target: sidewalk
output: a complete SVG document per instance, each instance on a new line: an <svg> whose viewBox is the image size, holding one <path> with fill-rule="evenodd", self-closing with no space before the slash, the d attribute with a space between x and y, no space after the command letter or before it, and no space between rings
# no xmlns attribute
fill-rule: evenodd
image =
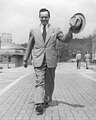
<svg viewBox="0 0 96 120"><path fill-rule="evenodd" d="M79 70L76 69L76 64L72 63L60 63L62 64L58 64L58 66L56 70L55 84L55 88L54 90L52 106L46 109L43 115L36 115L34 107L34 99L35 87L34 89L35 81L34 72L32 71L30 74L30 70L33 70L32 68L28 68L26 69L22 67L22 69L20 68L14 70L14 72L13 73L11 69L12 74L22 74L19 78L15 78L17 79L15 81L18 79L18 81L5 92L0 96L0 120L96 120L96 81L92 81L91 77L94 77L94 80L96 77L95 72L91 70L87 70L84 68L83 68ZM88 77L82 75L82 73L86 74L87 75L92 75ZM8 71L6 69L6 71L8 75ZM25 73L28 72L28 73L26 76ZM21 73L20 72L20 70L22 70Z"/></svg>
<svg viewBox="0 0 96 120"><path fill-rule="evenodd" d="M90 63L89 65L89 69L91 69L96 70L96 64L94 63ZM86 67L86 66L85 62L82 62L81 65L85 67Z"/></svg>

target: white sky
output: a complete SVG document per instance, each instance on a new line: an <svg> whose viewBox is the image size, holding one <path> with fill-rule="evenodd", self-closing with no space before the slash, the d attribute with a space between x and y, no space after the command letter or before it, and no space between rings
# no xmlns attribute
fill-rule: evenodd
<svg viewBox="0 0 96 120"><path fill-rule="evenodd" d="M39 20L38 13L41 8L45 7L49 10L51 14L50 23L58 25L63 31L65 33L66 33L69 27L69 21L72 16L76 13L79 12L83 13L86 19L86 24L85 29L80 33L73 36L76 37L80 38L85 37L93 33L96 28L96 0L0 0L0 34L4 32L12 33L13 35L13 42L18 43L24 43L28 41L28 37L31 26L35 23L39 23Z"/></svg>

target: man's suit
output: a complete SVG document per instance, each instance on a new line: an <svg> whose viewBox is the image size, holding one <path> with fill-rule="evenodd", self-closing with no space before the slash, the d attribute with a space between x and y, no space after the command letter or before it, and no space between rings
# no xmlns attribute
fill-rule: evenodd
<svg viewBox="0 0 96 120"><path fill-rule="evenodd" d="M41 33L41 29L40 25L33 27L34 28L30 31L29 40L26 51L24 58L25 61L27 61L30 55L30 54L32 50L33 62L33 66L35 71L36 77L36 85L37 89L36 96L40 96L38 98L38 100L36 100L36 103L40 103L43 102L44 99L43 98L47 96L50 99L52 99L52 95L54 88L54 81L55 73L55 69L57 65L57 58L56 41L57 39L62 42L69 42L72 37L72 34L66 34L68 35L64 36L61 30L57 27L53 26L49 24L48 25L47 34L45 42L44 41ZM45 92L44 90L45 88Z"/></svg>

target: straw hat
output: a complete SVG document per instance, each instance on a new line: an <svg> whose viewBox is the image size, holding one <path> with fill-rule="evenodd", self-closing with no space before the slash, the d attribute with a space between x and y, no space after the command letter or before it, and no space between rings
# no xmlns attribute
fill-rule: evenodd
<svg viewBox="0 0 96 120"><path fill-rule="evenodd" d="M81 13L76 13L76 14L72 16L69 22L69 23L71 27L72 32L76 34L80 32L84 29L86 22L86 20L83 14Z"/></svg>

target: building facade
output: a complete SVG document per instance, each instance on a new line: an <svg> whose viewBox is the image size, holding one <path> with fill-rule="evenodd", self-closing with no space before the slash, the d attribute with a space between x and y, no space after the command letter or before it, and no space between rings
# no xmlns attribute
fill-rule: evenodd
<svg viewBox="0 0 96 120"><path fill-rule="evenodd" d="M12 34L10 33L2 33L1 36L1 43L12 43Z"/></svg>
<svg viewBox="0 0 96 120"><path fill-rule="evenodd" d="M17 44L12 43L12 34L5 33L7 34L3 33L1 35L1 42L0 47L1 45L0 50L0 68L12 68L19 67L23 65L23 59L25 52L26 48L23 47Z"/></svg>

